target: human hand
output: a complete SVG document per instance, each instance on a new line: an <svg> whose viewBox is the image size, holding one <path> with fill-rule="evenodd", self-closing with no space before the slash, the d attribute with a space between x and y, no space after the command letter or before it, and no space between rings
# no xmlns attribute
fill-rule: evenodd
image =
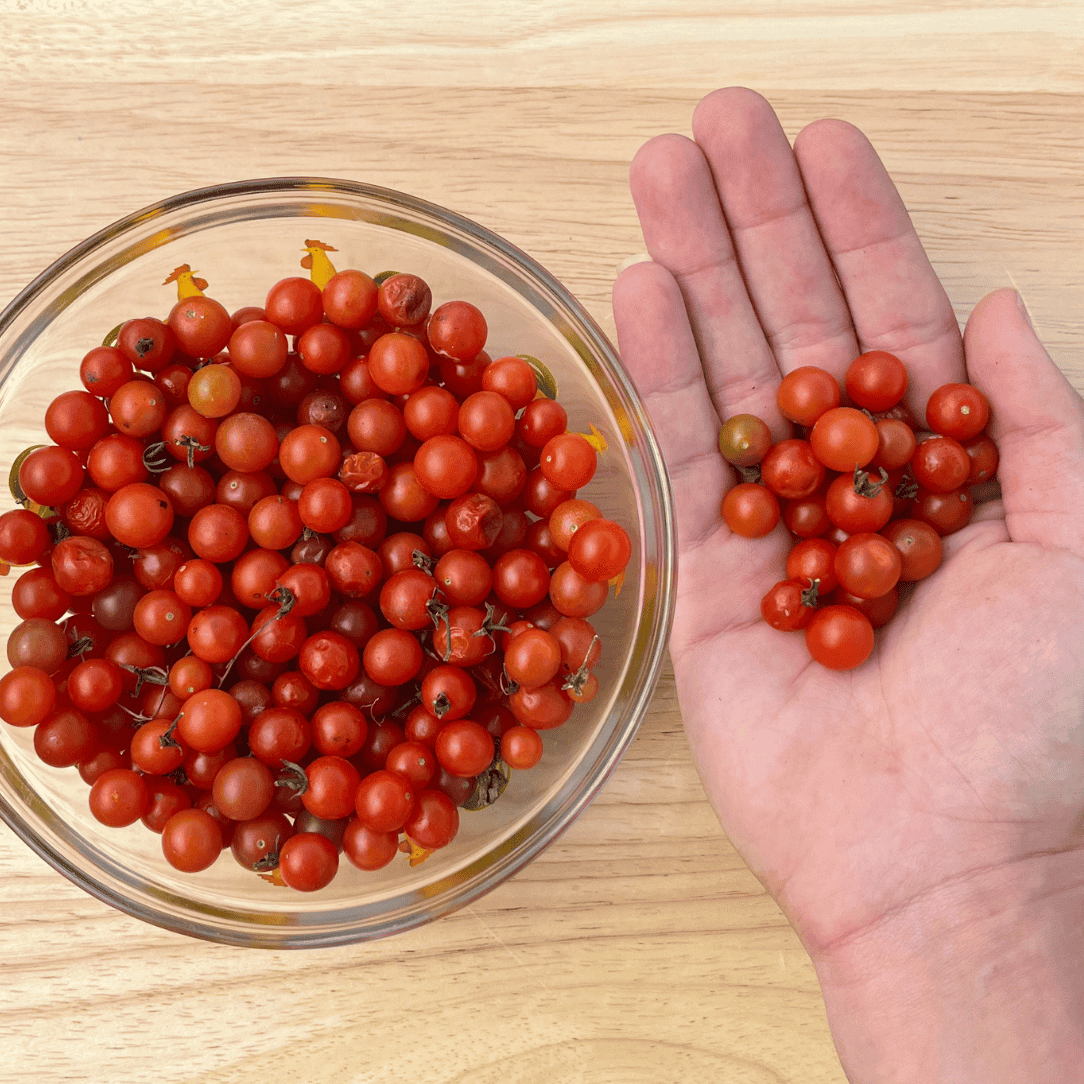
<svg viewBox="0 0 1084 1084"><path fill-rule="evenodd" d="M794 924L828 987L866 983L875 964L902 968L934 927L946 935L1002 916L1006 926L1037 910L1081 906L1084 872L1084 403L1041 347L1013 290L996 290L977 305L963 335L895 188L865 136L841 120L816 121L799 134L792 149L767 101L750 91L734 87L709 95L694 111L693 136L660 135L641 148L630 170L631 187L652 262L635 264L620 274L612 293L620 351L649 411L674 484L679 548L676 611L671 650L684 723L708 797L730 839ZM902 358L911 376L905 403L922 419L930 391L946 382L968 380L991 401L990 433L999 446L1001 495L976 504L972 524L945 539L944 563L932 576L901 592L900 608L862 667L839 674L810 661L803 636L775 631L760 620L760 597L779 579L790 541L784 526L756 541L732 535L720 519L720 499L736 479L716 448L720 422L739 412L764 417L778 441L790 433L774 402L781 374L811 363L842 377L849 362L868 349L885 349Z"/></svg>

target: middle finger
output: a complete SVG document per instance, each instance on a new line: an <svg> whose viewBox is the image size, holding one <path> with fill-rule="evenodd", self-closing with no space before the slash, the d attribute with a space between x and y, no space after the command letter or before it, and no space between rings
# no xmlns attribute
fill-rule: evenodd
<svg viewBox="0 0 1084 1084"><path fill-rule="evenodd" d="M710 165L752 303L782 374L805 365L816 365L840 376L860 350L848 306L814 217L791 145L772 107L761 95L740 86L713 92L700 102L693 115L693 132Z"/></svg>

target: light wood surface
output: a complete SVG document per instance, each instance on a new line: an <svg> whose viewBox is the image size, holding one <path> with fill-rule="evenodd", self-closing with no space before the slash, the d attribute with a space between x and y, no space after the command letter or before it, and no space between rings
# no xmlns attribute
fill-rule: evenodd
<svg viewBox="0 0 1084 1084"><path fill-rule="evenodd" d="M0 299L4 302L71 245L122 215L188 187L249 177L308 173L357 179L412 192L478 220L526 250L568 285L612 336L609 292L618 264L644 247L626 185L627 162L644 139L664 130L687 132L694 103L716 86L744 83L769 97L790 136L819 116L844 116L867 131L896 180L962 319L983 293L1006 284L1020 288L1047 347L1080 389L1084 384L1084 65L1084 9L1079 2L961 4L952 0L618 0L396 5L368 2L0 2ZM243 1084L421 1081L444 1084L653 1084L702 1079L737 1084L841 1084L812 964L778 910L730 847L705 800L684 739L672 679L667 671L637 740L598 800L544 856L484 899L434 925L380 943L306 953L255 952L209 945L148 927L85 896L0 828L0 1081Z"/></svg>

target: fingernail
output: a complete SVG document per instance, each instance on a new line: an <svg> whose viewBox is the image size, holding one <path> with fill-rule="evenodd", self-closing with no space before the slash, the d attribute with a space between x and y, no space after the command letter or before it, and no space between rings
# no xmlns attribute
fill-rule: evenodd
<svg viewBox="0 0 1084 1084"><path fill-rule="evenodd" d="M645 252L641 252L628 257L619 263L616 270L616 274L619 275L627 268L635 264L645 262L653 262L649 254Z"/></svg>
<svg viewBox="0 0 1084 1084"><path fill-rule="evenodd" d="M1017 304L1024 315L1030 327L1034 330L1034 324L1029 311L1021 293L1017 290L1016 295Z"/></svg>

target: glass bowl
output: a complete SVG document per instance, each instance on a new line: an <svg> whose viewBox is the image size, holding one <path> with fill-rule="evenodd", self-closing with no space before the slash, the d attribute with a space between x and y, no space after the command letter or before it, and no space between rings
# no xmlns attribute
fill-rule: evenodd
<svg viewBox="0 0 1084 1084"><path fill-rule="evenodd" d="M59 391L78 387L81 357L123 319L154 314L164 318L176 300L175 287L162 281L182 263L211 283L206 291L230 309L261 302L272 282L300 274L304 242L315 238L334 247L337 268L412 271L431 284L435 303L461 297L479 306L489 323L488 354L533 354L551 371L574 432L596 427L608 444L586 495L630 531L634 549L624 584L593 619L603 640L599 694L559 729L544 732L544 760L531 771L516 772L498 802L477 812L461 811L461 828L452 843L412 868L404 854L375 874L358 871L344 858L333 884L317 893L298 893L243 870L228 853L202 874L180 874L163 860L159 837L138 823L126 829L106 828L89 815L86 787L74 768L54 769L36 759L30 731L0 724L0 816L41 857L92 895L141 919L178 932L224 943L273 948L327 946L387 936L437 918L476 899L532 860L581 813L616 766L648 707L669 632L673 605L674 531L668 480L642 405L605 336L568 291L528 256L488 230L454 213L402 193L340 180L281 177L192 190L130 215L82 242L30 283L0 315L0 460L7 468L26 447L49 442L42 423L46 406ZM10 603L15 570L0 582L0 627L5 640L18 619ZM1 512L15 506L5 489Z"/></svg>

